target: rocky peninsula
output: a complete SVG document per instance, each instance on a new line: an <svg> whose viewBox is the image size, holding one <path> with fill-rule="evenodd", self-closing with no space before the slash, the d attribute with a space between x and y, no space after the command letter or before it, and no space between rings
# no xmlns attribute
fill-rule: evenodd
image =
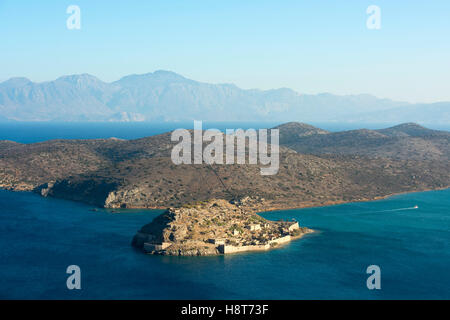
<svg viewBox="0 0 450 320"><path fill-rule="evenodd" d="M179 256L198 256L227 254L250 251L265 251L291 241L314 231L304 227L300 227L298 221L269 221L250 211L242 208L241 203L233 203L220 199L201 202L176 208L171 208L146 225L133 237L132 245L149 254Z"/></svg>
<svg viewBox="0 0 450 320"><path fill-rule="evenodd" d="M163 209L211 199L242 199L248 196L255 200L245 204L246 208L255 212L281 209L320 206L355 201L368 201L399 193L441 189L450 187L450 132L431 130L415 124L404 124L382 130L370 130L364 129L339 132L329 132L303 123L288 123L276 127L280 134L279 173L271 176L261 176L260 166L248 163L228 165L189 164L175 165L171 159L171 151L175 145L169 133L133 140L109 139L77 140L55 140L29 144L25 144L9 141L0 141L0 188L17 191L33 191L45 196L85 202L98 207Z"/></svg>
<svg viewBox="0 0 450 320"><path fill-rule="evenodd" d="M119 208L171 209L141 230L134 238L133 244L150 253L178 255L205 255L254 250L266 250L310 231L291 222L273 222L262 219L255 213L269 210L329 205L346 202L376 200L393 194L450 188L450 132L431 130L412 123L379 130L364 129L338 132L330 132L305 124L291 122L276 127L280 132L279 170L275 175L265 176L260 174L260 166L251 163L226 165L214 164L174 164L170 155L175 145L169 133L134 140L108 139L78 140L55 140L29 144L0 140L0 188L17 191L33 191L45 196L85 202L98 207Z"/></svg>

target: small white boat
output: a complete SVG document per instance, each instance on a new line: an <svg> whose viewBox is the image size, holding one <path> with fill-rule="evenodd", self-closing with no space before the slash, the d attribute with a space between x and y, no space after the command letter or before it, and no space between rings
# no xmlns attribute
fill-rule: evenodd
<svg viewBox="0 0 450 320"><path fill-rule="evenodd" d="M418 209L419 208L417 204L415 207L414 205L414 209Z"/></svg>

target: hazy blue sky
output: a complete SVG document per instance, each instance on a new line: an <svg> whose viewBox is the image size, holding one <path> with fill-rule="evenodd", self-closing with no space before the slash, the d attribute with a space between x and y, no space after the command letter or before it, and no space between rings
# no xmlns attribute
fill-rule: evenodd
<svg viewBox="0 0 450 320"><path fill-rule="evenodd" d="M323 1L207 0L203 1L83 0L59 1L0 0L0 82L14 76L25 76L34 81L52 80L63 74L90 73L106 81L112 81L130 73L145 73L160 69L170 70L199 81L218 83L233 83L244 88L267 88L290 87L301 93L329 92L339 94L370 93L378 96L414 102L450 101L450 0L423 1L411 0L361 0ZM66 9L71 3L81 7L81 30L68 30ZM381 8L381 30L368 30L366 8L373 3Z"/></svg>

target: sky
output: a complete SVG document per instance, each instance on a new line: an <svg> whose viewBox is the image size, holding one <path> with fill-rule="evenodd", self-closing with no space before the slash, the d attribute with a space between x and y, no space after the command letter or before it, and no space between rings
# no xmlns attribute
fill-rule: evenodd
<svg viewBox="0 0 450 320"><path fill-rule="evenodd" d="M89 73L109 83L129 74L140 74L162 69L169 70L198 81L214 83L233 83L242 88L268 89L289 87L304 95L328 92L341 95L368 93L383 98L412 102L427 102L450 101L450 0L419 0L341 0L276 1L256 0L172 0L168 1L116 0L52 0L0 0L0 82L19 75L37 82L53 80L63 75ZM66 23L70 15L66 11L71 4L80 7L81 29L69 30ZM366 23L370 15L366 11L371 4L380 7L381 29L368 29Z"/></svg>

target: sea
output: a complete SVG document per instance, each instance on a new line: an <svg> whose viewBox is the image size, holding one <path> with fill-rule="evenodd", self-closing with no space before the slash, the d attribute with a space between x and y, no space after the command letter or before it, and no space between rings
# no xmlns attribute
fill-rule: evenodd
<svg viewBox="0 0 450 320"><path fill-rule="evenodd" d="M270 220L295 219L316 232L274 250L262 252L209 257L170 257L146 255L131 246L133 235L144 225L160 214L162 210L93 210L91 205L52 198L45 198L33 193L0 190L0 299L275 299L450 299L450 190L444 190L396 195L383 200L302 209L262 212L262 216ZM9 124L0 124L0 140L6 139L26 143L55 139L77 138L82 139L115 137L131 139L160 133L183 126L178 123L154 125L108 124ZM69 290L67 267L79 266L81 290ZM370 287L373 277L371 266L377 266L379 289ZM209 128L236 128L236 124L216 123L205 126ZM268 128L267 123L258 125L241 123L239 127Z"/></svg>

